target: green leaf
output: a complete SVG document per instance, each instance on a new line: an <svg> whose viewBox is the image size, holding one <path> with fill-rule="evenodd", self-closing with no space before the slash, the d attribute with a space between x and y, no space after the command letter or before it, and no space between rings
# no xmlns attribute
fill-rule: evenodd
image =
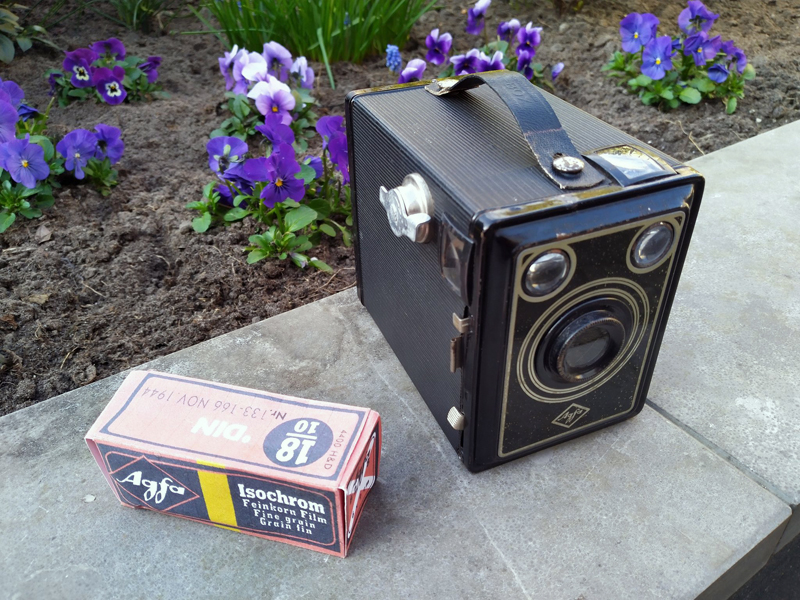
<svg viewBox="0 0 800 600"><path fill-rule="evenodd" d="M85 99L87 96L87 92L83 89L74 89L67 92L68 96L80 98L81 99Z"/></svg>
<svg viewBox="0 0 800 600"><path fill-rule="evenodd" d="M251 213L247 210L242 208L233 208L227 211L224 216L224 220L227 222L232 222L240 220L248 216Z"/></svg>
<svg viewBox="0 0 800 600"><path fill-rule="evenodd" d="M310 264L319 270L326 271L324 272L332 273L333 269L328 265L324 262L320 260L312 257L309 261L309 265Z"/></svg>
<svg viewBox="0 0 800 600"><path fill-rule="evenodd" d="M663 90L659 93L660 97L666 100L671 100L675 97L671 89L668 88Z"/></svg>
<svg viewBox="0 0 800 600"><path fill-rule="evenodd" d="M691 87L688 87L683 89L679 96L680 100L688 104L695 104L699 103L702 97L700 92L698 90Z"/></svg>
<svg viewBox="0 0 800 600"><path fill-rule="evenodd" d="M54 146L48 137L41 135L31 135L29 141L38 145L43 148L44 152L44 160L49 163L54 156L55 152Z"/></svg>
<svg viewBox="0 0 800 600"><path fill-rule="evenodd" d="M349 231L347 230L343 230L342 232L343 238L343 242L346 247L351 247L352 243L351 235Z"/></svg>
<svg viewBox="0 0 800 600"><path fill-rule="evenodd" d="M33 219L36 218L41 217L42 213L38 208L24 208L19 210L19 213L29 219Z"/></svg>
<svg viewBox="0 0 800 600"><path fill-rule="evenodd" d="M192 210L202 210L206 208L206 203L205 203L201 201L194 201L187 204L186 204L185 208Z"/></svg>
<svg viewBox="0 0 800 600"><path fill-rule="evenodd" d="M251 251L248 255L246 261L248 264L252 264L264 259L269 256L267 252L260 248L258 248Z"/></svg>
<svg viewBox="0 0 800 600"><path fill-rule="evenodd" d="M27 52L32 46L32 42L30 38L24 36L20 36L16 38L16 40L18 45L23 52Z"/></svg>
<svg viewBox="0 0 800 600"><path fill-rule="evenodd" d="M0 61L6 63L10 63L13 59L15 55L15 51L13 43L7 36L0 34Z"/></svg>
<svg viewBox="0 0 800 600"><path fill-rule="evenodd" d="M286 213L284 217L284 221L287 231L292 232L300 230L307 226L318 218L317 212L307 206L301 206Z"/></svg>
<svg viewBox="0 0 800 600"><path fill-rule="evenodd" d="M315 210L320 217L328 217L331 213L331 205L323 198L314 198L313 200L309 201L308 205Z"/></svg>
<svg viewBox="0 0 800 600"><path fill-rule="evenodd" d="M316 172L310 165L302 164L300 172L295 175L295 178L299 179L303 179L305 185L307 185L313 181L316 177Z"/></svg>
<svg viewBox="0 0 800 600"><path fill-rule="evenodd" d="M204 233L209 229L211 222L211 214L207 212L202 215L193 219L192 222L192 226L195 231L199 233Z"/></svg>
<svg viewBox="0 0 800 600"><path fill-rule="evenodd" d="M730 97L725 101L726 106L726 110L727 114L732 114L736 111L738 102L736 97Z"/></svg>
<svg viewBox="0 0 800 600"><path fill-rule="evenodd" d="M698 90L703 93L707 93L711 92L715 90L716 86L710 79L706 77L696 78L689 81L688 85Z"/></svg>
<svg viewBox="0 0 800 600"><path fill-rule="evenodd" d="M37 196L36 201L37 207L41 209L45 208L49 208L53 206L54 202L54 198L52 195L45 193L41 193Z"/></svg>
<svg viewBox="0 0 800 600"><path fill-rule="evenodd" d="M308 264L308 257L300 253L296 252L290 252L289 256L294 264L300 268L305 268Z"/></svg>
<svg viewBox="0 0 800 600"><path fill-rule="evenodd" d="M756 71L752 64L747 64L742 74L745 81L749 81L755 78L756 74Z"/></svg>
<svg viewBox="0 0 800 600"><path fill-rule="evenodd" d="M647 86L652 83L653 80L649 77L643 74L639 74L635 79L637 85L644 87Z"/></svg>
<svg viewBox="0 0 800 600"><path fill-rule="evenodd" d="M658 95L652 92L646 92L642 93L641 98L642 102L646 105L650 105L654 103L658 100Z"/></svg>
<svg viewBox="0 0 800 600"><path fill-rule="evenodd" d="M16 219L16 213L7 213L3 212L5 213L0 213L0 233L4 232L9 227L13 224Z"/></svg>
<svg viewBox="0 0 800 600"><path fill-rule="evenodd" d="M333 227L326 223L320 225L319 229L326 234L331 237L336 237L336 232Z"/></svg>

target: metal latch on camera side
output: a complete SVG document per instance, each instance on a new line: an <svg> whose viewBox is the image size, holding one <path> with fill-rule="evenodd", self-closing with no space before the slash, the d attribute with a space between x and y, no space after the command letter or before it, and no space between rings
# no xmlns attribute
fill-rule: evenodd
<svg viewBox="0 0 800 600"><path fill-rule="evenodd" d="M453 312L453 325L458 330L461 335L452 339L450 343L450 371L454 373L463 366L463 361L465 340L465 336L469 331L471 324L471 317L461 318Z"/></svg>
<svg viewBox="0 0 800 600"><path fill-rule="evenodd" d="M411 173L404 178L402 185L389 190L381 186L379 192L380 201L386 211L391 230L398 237L405 236L417 243L425 243L433 239L434 229L432 219L434 215L434 203L429 189L422 176L417 173Z"/></svg>

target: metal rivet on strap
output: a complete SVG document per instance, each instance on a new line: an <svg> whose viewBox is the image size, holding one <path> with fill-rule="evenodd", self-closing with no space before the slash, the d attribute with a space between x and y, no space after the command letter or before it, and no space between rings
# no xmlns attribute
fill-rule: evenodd
<svg viewBox="0 0 800 600"><path fill-rule="evenodd" d="M584 168L585 164L581 159L571 156L559 155L553 161L553 168L560 173L569 174L576 174L581 172Z"/></svg>

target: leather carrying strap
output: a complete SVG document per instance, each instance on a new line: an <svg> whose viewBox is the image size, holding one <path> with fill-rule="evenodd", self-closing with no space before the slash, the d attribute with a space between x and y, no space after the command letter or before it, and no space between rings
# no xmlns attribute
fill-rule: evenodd
<svg viewBox="0 0 800 600"><path fill-rule="evenodd" d="M604 180L603 176L586 161L575 148L552 108L537 87L531 84L522 74L510 71L496 71L432 81L425 89L434 95L441 96L465 91L485 84L496 93L512 113L541 170L562 189L583 189L596 186ZM560 164L566 163L571 165L582 164L583 168L576 173L568 173L556 169L553 162L558 159Z"/></svg>

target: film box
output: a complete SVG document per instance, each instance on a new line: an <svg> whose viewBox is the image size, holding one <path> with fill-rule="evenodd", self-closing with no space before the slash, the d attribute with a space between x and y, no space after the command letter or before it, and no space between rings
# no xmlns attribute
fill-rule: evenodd
<svg viewBox="0 0 800 600"><path fill-rule="evenodd" d="M381 444L381 417L373 410L287 396L150 371L132 371L87 434L86 442L117 498L125 506L144 508L344 557L348 550L367 497L378 475Z"/></svg>

